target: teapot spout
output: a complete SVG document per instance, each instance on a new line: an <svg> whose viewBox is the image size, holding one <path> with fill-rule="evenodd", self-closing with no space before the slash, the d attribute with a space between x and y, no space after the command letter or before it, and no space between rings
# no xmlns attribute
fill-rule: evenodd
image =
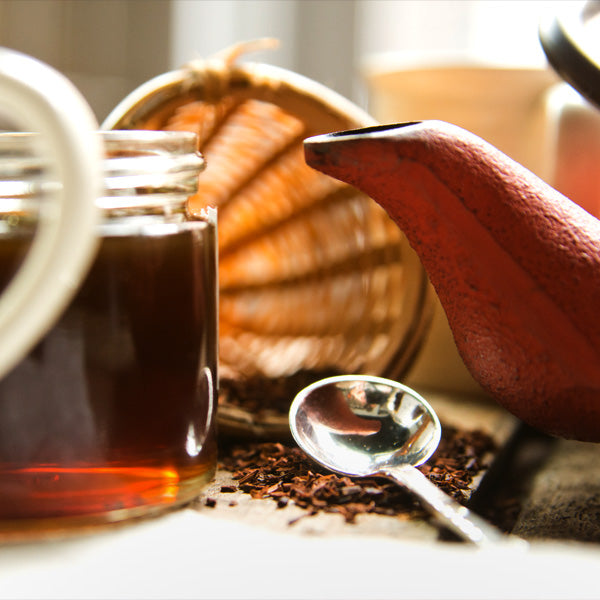
<svg viewBox="0 0 600 600"><path fill-rule="evenodd" d="M476 381L503 406L530 425L554 435L600 442L600 319L596 318L600 300L600 222L526 169L472 133L438 120L394 125L386 125L313 137L305 140L305 154L308 165L360 189L377 201L400 227L419 256L444 309L462 359Z"/></svg>

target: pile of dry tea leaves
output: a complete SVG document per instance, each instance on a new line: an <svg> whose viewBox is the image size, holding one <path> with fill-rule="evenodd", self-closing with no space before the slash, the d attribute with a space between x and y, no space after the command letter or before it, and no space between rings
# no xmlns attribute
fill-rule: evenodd
<svg viewBox="0 0 600 600"><path fill-rule="evenodd" d="M334 474L317 465L299 448L271 442L252 442L223 448L220 468L230 471L240 490L256 498L272 498L281 509L291 502L308 510L307 515L313 515L322 511L342 514L348 523L353 523L359 514L372 513L413 518L427 516L411 494L396 484L383 478L355 478ZM445 425L438 450L430 460L419 468L428 478L463 505L468 499L469 486L476 475L486 467L485 458L494 448L493 440L486 434L480 431L462 431Z"/></svg>

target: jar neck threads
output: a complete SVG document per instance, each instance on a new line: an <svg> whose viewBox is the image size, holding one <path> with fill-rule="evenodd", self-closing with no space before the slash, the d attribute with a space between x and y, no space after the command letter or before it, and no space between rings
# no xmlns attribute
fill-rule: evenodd
<svg viewBox="0 0 600 600"><path fill-rule="evenodd" d="M95 200L104 220L140 215L155 215L169 218L174 215L186 215L187 199L198 191L198 175L205 167L205 162L197 149L197 135L191 132L176 132L141 130L113 130L97 132L102 138L105 151L104 166L104 192ZM45 194L57 192L57 185L47 168L53 158L39 155L35 145L36 133L5 132L0 135L0 220L23 223L36 220Z"/></svg>
<svg viewBox="0 0 600 600"><path fill-rule="evenodd" d="M178 214L185 215L187 199L197 191L199 174L205 167L204 159L197 150L197 136L191 132L175 132L136 130L101 131L104 143L106 155L104 170L106 191L97 201L105 219L136 215L163 215L167 217Z"/></svg>

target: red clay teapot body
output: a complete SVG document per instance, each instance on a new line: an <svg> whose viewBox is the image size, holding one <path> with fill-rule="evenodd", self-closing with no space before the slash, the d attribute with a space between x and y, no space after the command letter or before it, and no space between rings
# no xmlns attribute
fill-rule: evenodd
<svg viewBox="0 0 600 600"><path fill-rule="evenodd" d="M557 436L600 442L600 318L600 221L483 140L455 126L436 121L381 126L314 137L305 141L306 162L316 169L359 188L380 203L405 234L421 260L445 310L458 348L467 368L482 387L504 407L530 425Z"/></svg>

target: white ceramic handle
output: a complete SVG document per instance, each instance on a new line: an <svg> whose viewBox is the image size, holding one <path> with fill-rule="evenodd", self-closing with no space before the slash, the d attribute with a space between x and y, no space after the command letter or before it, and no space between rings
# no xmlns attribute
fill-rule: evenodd
<svg viewBox="0 0 600 600"><path fill-rule="evenodd" d="M52 68L30 57L8 49L0 48L0 108L21 130L39 132L36 152L52 158L49 176L60 183L58 192L43 198L36 235L22 266L0 298L0 377L18 363L54 322L71 298L88 268L96 246L95 229L98 217L95 201L103 186L102 165L102 145L97 133L98 125L90 108L76 88L63 76Z"/></svg>

